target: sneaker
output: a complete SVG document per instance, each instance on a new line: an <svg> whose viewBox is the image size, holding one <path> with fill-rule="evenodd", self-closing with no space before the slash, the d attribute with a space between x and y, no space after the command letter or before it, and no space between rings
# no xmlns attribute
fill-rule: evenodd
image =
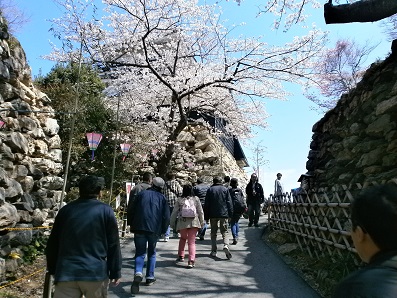
<svg viewBox="0 0 397 298"><path fill-rule="evenodd" d="M230 259L232 258L232 255L231 254L228 246L224 246L223 251L224 251L227 258Z"/></svg>
<svg viewBox="0 0 397 298"><path fill-rule="evenodd" d="M181 256L177 256L179 257L175 260L178 262L184 262L184 257Z"/></svg>
<svg viewBox="0 0 397 298"><path fill-rule="evenodd" d="M131 293L134 294L138 294L139 292L139 287L141 282L143 278L142 279L142 274L140 273L138 273L134 275L134 279L132 284L131 287Z"/></svg>
<svg viewBox="0 0 397 298"><path fill-rule="evenodd" d="M199 240L203 241L204 240L204 236L199 236Z"/></svg>
<svg viewBox="0 0 397 298"><path fill-rule="evenodd" d="M165 236L164 239L165 242L168 242L169 240L169 236Z"/></svg>
<svg viewBox="0 0 397 298"><path fill-rule="evenodd" d="M233 241L232 245L236 245L238 243L238 239L236 238L234 238Z"/></svg>
<svg viewBox="0 0 397 298"><path fill-rule="evenodd" d="M152 278L150 279L146 279L146 286L150 286L154 284L156 282L156 278Z"/></svg>
<svg viewBox="0 0 397 298"><path fill-rule="evenodd" d="M194 267L195 267L195 262L193 261L188 261L188 263L187 268L190 269Z"/></svg>
<svg viewBox="0 0 397 298"><path fill-rule="evenodd" d="M215 251L211 251L210 256L212 257L216 257L217 256L217 252Z"/></svg>
<svg viewBox="0 0 397 298"><path fill-rule="evenodd" d="M251 221L248 225L248 227L252 227L253 223Z"/></svg>

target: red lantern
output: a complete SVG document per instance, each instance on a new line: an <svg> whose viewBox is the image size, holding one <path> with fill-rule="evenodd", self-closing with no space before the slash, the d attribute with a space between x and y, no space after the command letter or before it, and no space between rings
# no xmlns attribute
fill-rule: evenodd
<svg viewBox="0 0 397 298"><path fill-rule="evenodd" d="M86 135L88 142L90 150L92 150L92 160L94 160L94 152L97 148L102 138L102 134L96 133L87 133Z"/></svg>
<svg viewBox="0 0 397 298"><path fill-rule="evenodd" d="M120 145L123 155L123 161L124 161L126 157L129 152L131 146L132 145L127 143L124 143L120 144Z"/></svg>

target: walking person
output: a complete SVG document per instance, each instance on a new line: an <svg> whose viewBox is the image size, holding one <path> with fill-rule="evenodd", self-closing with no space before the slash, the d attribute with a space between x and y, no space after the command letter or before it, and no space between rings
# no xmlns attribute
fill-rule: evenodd
<svg viewBox="0 0 397 298"><path fill-rule="evenodd" d="M280 203L283 202L283 198L285 194L284 188L282 183L281 181L282 175L281 173L277 173L276 177L277 177L275 181L274 188L274 195L276 202Z"/></svg>
<svg viewBox="0 0 397 298"><path fill-rule="evenodd" d="M359 257L368 265L351 274L338 285L334 293L333 297L337 298L341 297L348 298L358 297L367 298L391 298L397 296L397 239L395 236L397 232L397 186L393 184L375 186L364 190L353 200L351 207L351 218L352 226L351 237Z"/></svg>
<svg viewBox="0 0 397 298"><path fill-rule="evenodd" d="M244 198L243 191L239 188L238 187L238 179L234 178L232 178L230 182L230 184L229 193L230 193L233 205L233 214L230 222L231 230L233 238L233 243L231 244L235 245L238 243L239 223L239 218L240 220L242 214L247 210L247 207Z"/></svg>
<svg viewBox="0 0 397 298"><path fill-rule="evenodd" d="M129 219L131 232L134 232L134 242L136 250L135 266L134 279L131 288L131 293L135 294L139 293L139 289L140 284L143 279L143 268L147 251L146 278L146 285L149 286L155 283L156 247L160 235L164 234L169 224L170 215L167 201L162 193L165 183L163 179L159 177L154 177L152 183L152 187L139 193L136 198L127 216Z"/></svg>
<svg viewBox="0 0 397 298"><path fill-rule="evenodd" d="M232 256L230 252L229 245L228 220L232 217L233 213L233 206L229 191L222 183L222 179L219 177L213 177L213 185L208 189L205 200L204 211L204 215L205 219L210 221L211 231L211 251L210 255L213 257L217 257L217 241L218 223L223 240L223 250L225 253L227 258L230 259Z"/></svg>
<svg viewBox="0 0 397 298"><path fill-rule="evenodd" d="M224 176L224 180L223 185L227 188L231 187L230 186L230 178L231 180L230 176Z"/></svg>
<svg viewBox="0 0 397 298"><path fill-rule="evenodd" d="M204 182L203 178L198 178L197 181L197 183L193 188L194 193L199 199L203 209L204 209L205 198L207 191L208 190L210 186ZM204 221L204 224L201 229L199 229L197 233L197 238L198 236L200 240L204 240L206 231L208 226L207 223L208 225L207 221Z"/></svg>
<svg viewBox="0 0 397 298"><path fill-rule="evenodd" d="M83 294L87 298L103 298L107 297L108 284L118 285L120 281L122 262L117 222L112 207L98 200L105 183L103 177L87 176L79 181L79 198L62 207L56 217L45 251L48 271L50 275L54 275L55 290L54 297L59 298L81 298Z"/></svg>
<svg viewBox="0 0 397 298"><path fill-rule="evenodd" d="M264 195L262 185L258 182L258 178L255 172L251 176L250 180L246 187L247 202L248 208L248 214L249 222L248 226L251 227L254 223L255 227L259 227L259 223L260 209L261 204L264 203Z"/></svg>
<svg viewBox="0 0 397 298"><path fill-rule="evenodd" d="M128 213L133 204L132 203L136 198L137 195L142 191L147 189L151 187L152 183L152 179L153 177L151 173L149 172L145 172L142 177L142 181L143 182L139 183L132 188L130 192L128 205L127 209L127 213ZM128 222L128 216L127 218L127 225L130 225L130 222Z"/></svg>
<svg viewBox="0 0 397 298"><path fill-rule="evenodd" d="M192 185L188 184L184 185L181 197L177 199L172 213L170 222L173 229L179 232L180 236L178 250L178 255L177 262L184 262L186 241L188 244L188 263L187 268L193 268L195 265L196 247L195 240L197 232L205 223L203 210L199 198L194 195Z"/></svg>
<svg viewBox="0 0 397 298"><path fill-rule="evenodd" d="M178 181L177 182L175 173L171 172L167 174L167 180L163 191L167 201L169 207L170 213L171 214L173 210L175 204L178 197L180 197L182 193L182 188ZM164 236L164 241L169 241L170 233L170 226L169 226ZM178 233L174 230L173 229L173 234L174 238L178 238Z"/></svg>

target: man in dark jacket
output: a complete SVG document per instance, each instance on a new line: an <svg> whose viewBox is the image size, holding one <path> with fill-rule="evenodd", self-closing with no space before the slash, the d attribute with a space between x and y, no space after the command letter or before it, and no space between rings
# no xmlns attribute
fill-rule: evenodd
<svg viewBox="0 0 397 298"><path fill-rule="evenodd" d="M212 250L210 255L214 257L217 255L217 243L216 245L218 226L218 222L223 241L223 249L228 259L232 257L229 247L228 220L232 217L233 213L233 206L230 194L228 190L222 183L222 179L219 177L213 177L213 184L208 190L206 194L205 202L204 207L204 214L205 220L210 220L211 232L211 238Z"/></svg>
<svg viewBox="0 0 397 298"><path fill-rule="evenodd" d="M120 282L122 262L117 222L113 210L109 205L97 200L104 185L104 179L96 176L86 176L79 182L79 189L80 197L74 201L61 208L56 218L46 247L47 267L49 274L54 275L55 289L55 297L82 297L83 293L87 297L107 297L107 291L109 280L116 286Z"/></svg>
<svg viewBox="0 0 397 298"><path fill-rule="evenodd" d="M142 181L143 182L139 183L132 188L129 195L129 200L127 209L127 213L131 212L131 210L133 203L137 196L140 192L149 188L152 186L152 174L149 172L145 172L142 177ZM127 225L129 225L131 224L128 220L129 217L127 216Z"/></svg>
<svg viewBox="0 0 397 298"><path fill-rule="evenodd" d="M205 199L207 191L208 190L210 186L208 184L204 183L204 181L202 178L198 178L197 180L197 184L195 185L193 189L195 196L197 196L199 198L202 205L203 211L204 209ZM207 222L205 222L203 227L198 231L197 236L198 236L200 240L204 240L205 235L207 228Z"/></svg>
<svg viewBox="0 0 397 298"><path fill-rule="evenodd" d="M364 190L354 200L351 207L351 217L352 227L351 236L355 247L361 259L369 265L350 275L339 284L335 292L333 297L337 298L341 297L348 298L353 297L370 298L388 298L397 297L397 190L397 186L393 184L377 186Z"/></svg>
<svg viewBox="0 0 397 298"><path fill-rule="evenodd" d="M247 198L246 202L248 206L248 210L249 222L248 226L251 227L254 223L255 227L259 227L259 223L260 209L261 204L264 203L264 195L262 186L258 181L258 179L256 173L253 173L249 182L246 187L246 192Z"/></svg>
<svg viewBox="0 0 397 298"><path fill-rule="evenodd" d="M152 187L139 193L136 198L131 207L131 211L127 215L129 218L131 232L134 232L134 241L136 249L135 267L135 271L133 283L131 287L132 294L139 294L139 285L143 278L143 270L146 253L147 250L146 281L146 285L152 285L156 280L154 275L156 260L156 245L160 235L165 233L169 224L170 216L169 207L165 197L161 192L164 187L165 183L163 179L159 177L154 177L152 183Z"/></svg>

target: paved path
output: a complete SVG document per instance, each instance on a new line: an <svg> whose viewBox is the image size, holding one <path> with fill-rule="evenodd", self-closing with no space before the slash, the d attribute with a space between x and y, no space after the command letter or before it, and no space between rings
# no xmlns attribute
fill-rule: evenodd
<svg viewBox="0 0 397 298"><path fill-rule="evenodd" d="M260 228L248 227L247 219L240 219L240 242L236 245L231 245L232 260L228 260L222 250L221 236L218 234L218 255L215 259L209 256L211 247L209 236L211 230L207 230L205 241L196 240L196 267L192 269L186 269L187 262L176 264L178 240L172 238L167 242L160 241L157 245L157 259L155 275L157 280L153 286L146 286L142 283L138 297L171 297L230 298L260 297L289 298L316 298L320 297L313 289L306 284L304 280L288 267L261 239L264 223L260 224ZM132 237L127 235L122 246L123 259L122 281L118 287L110 287L108 298L115 298L134 297L130 292L131 282L133 278L134 262L131 258L134 254L134 245ZM265 216L261 216L261 221L265 222Z"/></svg>

